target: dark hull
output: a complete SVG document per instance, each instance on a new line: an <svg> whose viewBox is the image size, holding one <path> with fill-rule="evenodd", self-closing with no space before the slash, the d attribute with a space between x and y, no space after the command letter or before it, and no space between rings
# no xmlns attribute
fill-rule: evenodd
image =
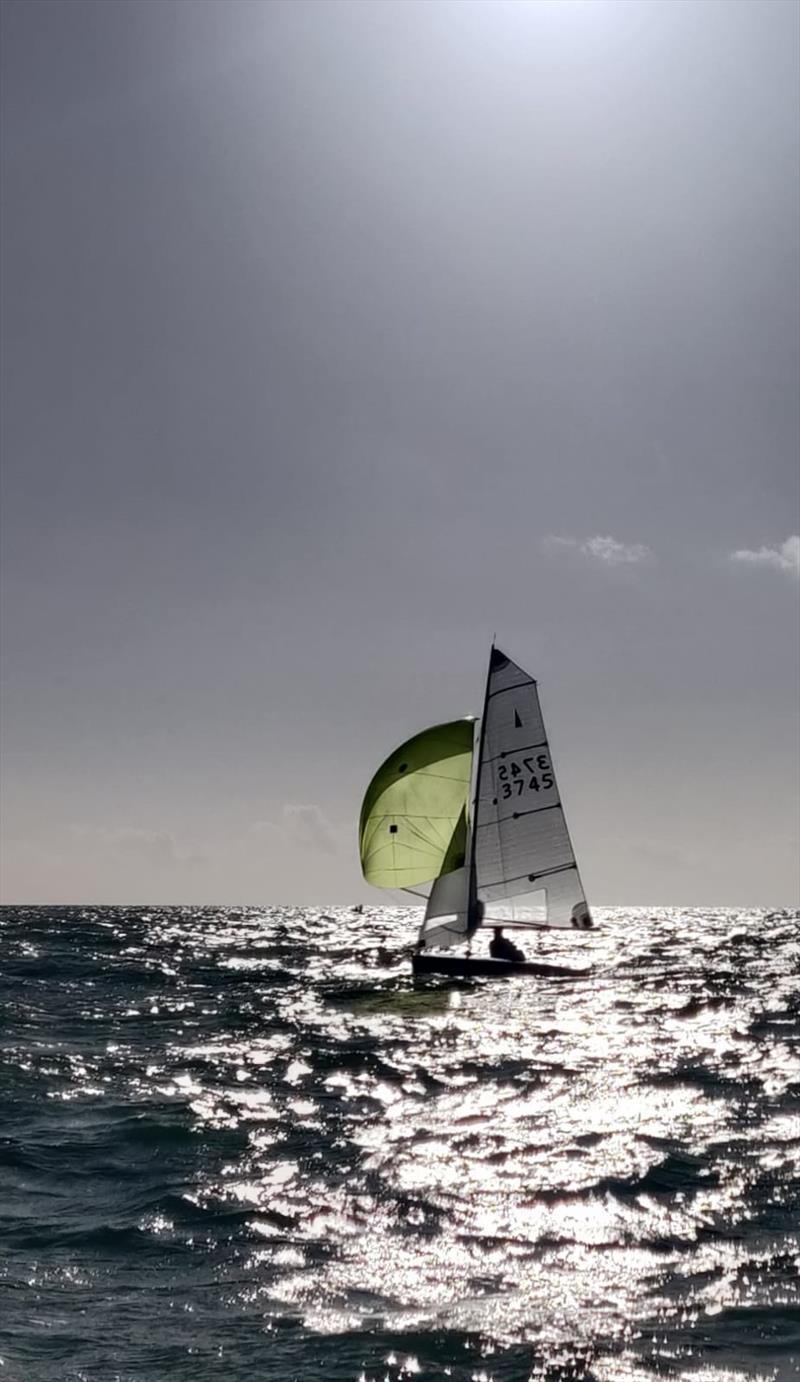
<svg viewBox="0 0 800 1382"><path fill-rule="evenodd" d="M535 976L542 977L581 977L590 973L589 969L572 969L567 967L527 961L517 962L488 958L417 953L412 956L412 968L414 975L441 974L457 977L481 976L488 977Z"/></svg>

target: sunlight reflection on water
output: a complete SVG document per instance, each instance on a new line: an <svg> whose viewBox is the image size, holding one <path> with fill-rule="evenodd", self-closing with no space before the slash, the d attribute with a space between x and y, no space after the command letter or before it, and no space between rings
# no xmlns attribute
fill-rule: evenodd
<svg viewBox="0 0 800 1382"><path fill-rule="evenodd" d="M653 1376L795 1378L800 1350L800 1070L797 917L756 913L606 912L591 935L547 937L540 948L553 960L592 962L592 975L576 981L412 982L399 946L414 933L407 914L386 908L355 917L345 909L246 912L152 909L149 919L110 912L127 944L87 955L93 988L61 976L62 1027L29 1026L19 1048L20 1070L45 1082L50 1106L61 1108L51 1156L53 1171L69 1152L65 1104L73 1108L75 1148L97 1160L101 1198L63 1206L64 1233L120 1234L133 1224L156 1269L176 1283L171 1255L180 1254L186 1294L199 1274L218 1299L217 1334L239 1323L284 1350L281 1377L383 1380L414 1376L600 1382ZM99 1257L90 1240L82 1251L97 1287L109 1293L136 1262ZM183 1377L178 1358L129 1378ZM313 1339L328 1340L324 1374L312 1371ZM234 1345L228 1345L228 1376L249 1375ZM20 964L39 964L47 935L21 953ZM44 1289L39 1265L30 1280Z"/></svg>

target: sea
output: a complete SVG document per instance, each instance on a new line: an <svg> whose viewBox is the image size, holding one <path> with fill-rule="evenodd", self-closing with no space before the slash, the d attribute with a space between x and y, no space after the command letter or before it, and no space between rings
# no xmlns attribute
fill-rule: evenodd
<svg viewBox="0 0 800 1382"><path fill-rule="evenodd" d="M550 932L524 939L528 957L586 969L578 977L413 981L409 960L418 914L397 908L9 907L0 913L0 1382L602 1382L732 1382L800 1379L800 917L797 912L735 909L601 909L592 933Z"/></svg>

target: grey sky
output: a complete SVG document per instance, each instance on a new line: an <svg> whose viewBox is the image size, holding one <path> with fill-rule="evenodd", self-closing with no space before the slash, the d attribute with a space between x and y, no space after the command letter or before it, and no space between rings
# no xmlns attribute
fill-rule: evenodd
<svg viewBox="0 0 800 1382"><path fill-rule="evenodd" d="M800 531L798 475L800 18L797 4L578 0L561 3L241 3L3 0L3 45L3 890L5 900L337 901L363 896L354 841L361 791L383 755L424 724L479 709L490 635L538 677L567 811L592 901L785 905L798 899L798 583L789 539Z"/></svg>

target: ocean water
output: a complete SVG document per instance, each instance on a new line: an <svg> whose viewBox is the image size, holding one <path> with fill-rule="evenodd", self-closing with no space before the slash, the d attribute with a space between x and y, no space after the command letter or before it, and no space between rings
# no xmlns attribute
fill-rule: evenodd
<svg viewBox="0 0 800 1382"><path fill-rule="evenodd" d="M0 1380L31 1382L393 1382L451 1378L455 1382L652 1382L653 1378L790 1380L800 1377L800 921L797 912L606 910L595 933L531 939L528 954L593 966L588 978L412 982L407 955L415 914L401 910L237 909L5 908L0 915Z"/></svg>

